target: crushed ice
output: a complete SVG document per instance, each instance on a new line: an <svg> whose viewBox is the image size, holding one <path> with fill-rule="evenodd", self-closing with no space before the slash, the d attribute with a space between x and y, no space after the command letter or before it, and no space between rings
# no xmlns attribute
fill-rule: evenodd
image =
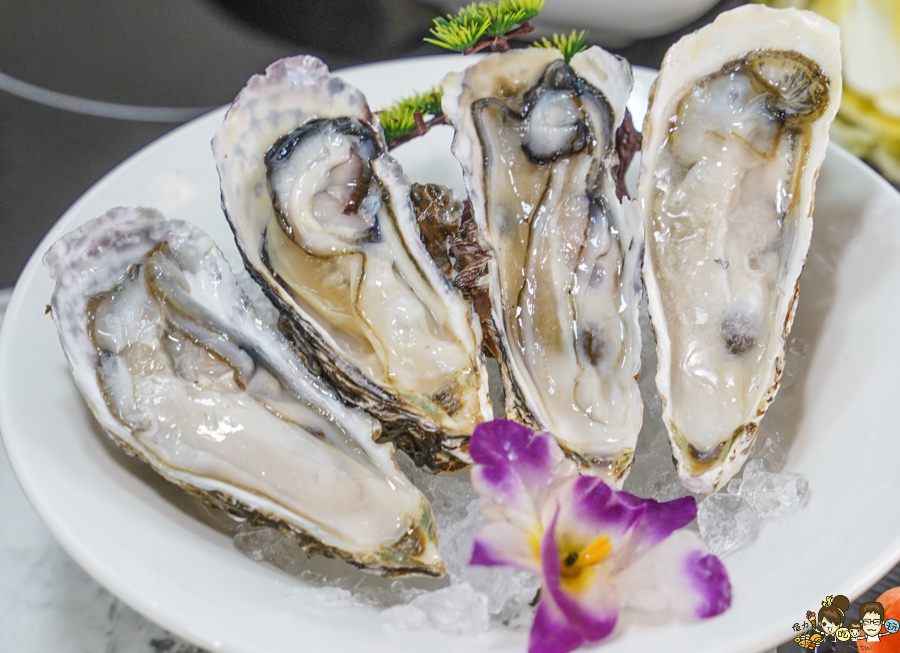
<svg viewBox="0 0 900 653"><path fill-rule="evenodd" d="M801 473L781 473L785 463L784 436L780 431L767 431L761 428L742 475L732 479L725 489L708 497L694 495L699 504L697 521L687 528L697 528L712 553L722 557L736 551L754 540L765 520L783 517L799 510L804 503L808 489L808 483ZM677 473L662 418L662 405L655 385L656 363L655 344L646 311L642 305L642 365L639 384L645 407L644 422L636 447L634 464L624 487L627 492L661 501L671 500L690 494L677 482ZM798 336L792 336L787 344L788 363L782 381L782 391L794 383L804 369L810 346ZM772 415L792 409L791 397L781 397L773 406Z"/></svg>
<svg viewBox="0 0 900 653"><path fill-rule="evenodd" d="M234 536L234 546L253 560L267 562L305 581L319 604L365 606L382 609L385 627L406 630L428 628L452 634L485 632L492 622L519 629L529 628L535 611L532 606L541 581L530 573L506 567L469 566L474 533L488 521L480 512L480 499L472 488L467 471L434 476L420 471L402 454L397 455L399 465L430 501L438 527L440 551L445 560L448 574L444 579L413 578L391 579L359 571L341 562L318 556L305 556L293 541L274 529L242 523ZM687 528L698 529L711 552L723 557L753 541L765 520L782 517L802 508L809 484L801 474L781 473L785 457L780 433L760 431L742 476L734 478L724 490L708 497L698 496L698 519ZM639 496L666 502L689 494L680 486L661 415L662 409L655 383L656 361L655 344L646 311L642 305L642 368L639 383L645 406L644 425L637 444L634 464L623 489ZM792 384L801 368L809 345L793 337L787 353L796 360L782 382ZM247 277L241 285L252 292L251 300L266 321L273 321L274 308ZM491 394L496 406L501 405L496 386Z"/></svg>
<svg viewBox="0 0 900 653"><path fill-rule="evenodd" d="M366 606L384 609L384 623L391 627L406 630L428 628L451 634L486 632L492 621L514 628L525 628L530 624L533 613L532 603L540 586L539 580L527 572L504 567L477 567L468 565L472 550L474 532L488 522L479 509L481 500L471 487L467 472L433 475L418 471L405 456L397 455L403 470L422 491L431 504L438 527L439 546L449 574L443 579L413 578L390 579L356 570L341 562L317 556L306 556L292 540L273 528L241 524L234 536L234 546L253 560L267 562L303 580L322 595L320 600L335 604Z"/></svg>
<svg viewBox="0 0 900 653"><path fill-rule="evenodd" d="M427 627L450 634L459 634L476 633L486 631L490 625L487 594L474 590L467 582L452 582L451 586L432 592L424 592L411 600L408 604L395 606L384 611L383 616L385 623L398 628L410 630Z"/></svg>
<svg viewBox="0 0 900 653"><path fill-rule="evenodd" d="M778 442L771 437L767 437L761 448L755 445L749 461L744 465L742 477L734 477L723 491L708 497L698 504L698 522L700 533L712 553L722 556L737 550L753 541L764 520L784 517L799 510L804 504L808 489L808 482L801 473L780 473L784 463L784 455Z"/></svg>

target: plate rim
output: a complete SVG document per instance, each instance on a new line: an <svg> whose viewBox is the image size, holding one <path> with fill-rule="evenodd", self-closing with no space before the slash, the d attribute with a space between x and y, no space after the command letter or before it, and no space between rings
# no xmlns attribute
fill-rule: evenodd
<svg viewBox="0 0 900 653"><path fill-rule="evenodd" d="M11 412L3 409L8 403L8 384L0 382L0 438L17 480L34 509L60 546L95 581L142 615L188 641L213 650L222 648L223 643L200 635L178 620L172 621L160 604L145 598L139 590L117 582L115 571L90 551L88 547L68 536L64 523L58 519L52 507L44 503L39 489L25 471L25 464L19 459L14 437L9 436ZM176 128L133 153L106 173L77 199L57 220L30 256L14 288L0 332L0 380L8 376L7 363L8 353L15 344L12 340L13 326L25 302L25 288L44 270L41 260L48 247L73 227L62 226L115 181L115 177L139 164L155 150L182 138L185 131L197 129L199 124L223 115L226 107L219 107ZM890 554L857 573L857 580L846 593L854 600L885 576L900 560L900 532L894 541L886 547ZM842 164L855 167L885 190L896 195L897 190L865 163L832 141L829 145L828 156L840 158ZM413 61L418 63L430 60L446 60L459 55L436 55L371 63L335 70L335 74L356 73L375 68L403 67ZM736 651L775 647L785 642L774 624L768 629L760 629L754 638L745 640ZM635 75L656 75L656 70L634 66Z"/></svg>

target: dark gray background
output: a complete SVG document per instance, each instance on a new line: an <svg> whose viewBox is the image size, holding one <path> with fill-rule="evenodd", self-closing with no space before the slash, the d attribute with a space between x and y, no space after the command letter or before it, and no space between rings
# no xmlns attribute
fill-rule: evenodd
<svg viewBox="0 0 900 653"><path fill-rule="evenodd" d="M212 107L229 102L250 76L281 56L314 52L334 68L397 57L440 53L440 48L422 42L437 11L409 0L82 0L8 0L0 5L0 72L46 89L88 99L147 106L180 107ZM178 125L105 119L50 108L0 90L0 288L12 286L38 242L67 207L116 164ZM678 33L631 46L621 52L637 64L657 67L665 50ZM695 24L707 22L719 11L742 2L726 0Z"/></svg>

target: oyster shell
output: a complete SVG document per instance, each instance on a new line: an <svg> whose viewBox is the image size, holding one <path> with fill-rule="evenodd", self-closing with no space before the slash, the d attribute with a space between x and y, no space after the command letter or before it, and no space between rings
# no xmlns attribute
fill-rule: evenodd
<svg viewBox="0 0 900 653"><path fill-rule="evenodd" d="M605 476L619 488L630 468L643 410L636 379L640 366L639 304L641 296L642 224L631 200L618 201L615 191L615 133L622 121L633 80L628 62L596 47L575 55L567 65L558 50L536 48L486 56L463 73L448 74L443 83L443 111L456 130L452 151L461 164L476 224L492 253L488 263L492 312L501 351L500 362L506 393L507 416L553 434L584 471Z"/></svg>
<svg viewBox="0 0 900 653"><path fill-rule="evenodd" d="M643 271L656 338L659 364L656 380L663 403L663 415L684 488L708 494L728 481L745 461L761 418L774 398L782 372L785 345L796 307L799 280L811 239L814 182L826 151L829 126L840 103L841 71L838 28L813 13L748 5L720 15L714 23L678 41L665 56L644 124L639 195L649 242Z"/></svg>
<svg viewBox="0 0 900 653"><path fill-rule="evenodd" d="M490 254L478 231L468 202L458 202L449 188L433 184L413 184L411 196L416 207L416 214L423 240L432 258L441 270L471 305L481 324L483 347L486 353L494 358L500 358L498 339L492 318L489 291L488 261Z"/></svg>
<svg viewBox="0 0 900 653"><path fill-rule="evenodd" d="M431 260L419 236L407 178L387 153L380 125L360 92L328 74L327 66L311 56L280 60L250 80L233 104L212 143L221 182L223 206L248 269L283 313L282 328L305 354L311 367L328 379L345 401L369 411L383 421L383 437L391 439L430 470L453 470L468 463L467 441L476 423L492 418L487 375L481 352L481 332L468 306Z"/></svg>
<svg viewBox="0 0 900 653"><path fill-rule="evenodd" d="M59 240L43 259L57 283L50 305L75 382L96 419L119 446L144 461L167 480L239 517L275 526L307 549L392 575L406 573L442 574L431 510L426 500L395 466L390 445L376 444L379 424L360 411L345 407L321 381L310 375L283 336L259 320L219 250L204 233L184 222L167 222L157 210L116 208Z"/></svg>

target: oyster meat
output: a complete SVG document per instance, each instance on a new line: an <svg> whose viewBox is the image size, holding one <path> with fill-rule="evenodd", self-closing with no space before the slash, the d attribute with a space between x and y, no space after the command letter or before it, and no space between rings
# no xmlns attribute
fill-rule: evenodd
<svg viewBox="0 0 900 653"><path fill-rule="evenodd" d="M331 383L345 401L368 410L383 422L383 436L395 442L429 470L453 470L468 463L467 444L474 425L492 417L486 370L481 352L481 330L468 305L430 259L418 231L409 184L396 162L388 156L380 125L360 92L332 75L320 60L307 56L281 60L268 67L265 74L254 76L239 94L212 142L221 183L223 206L248 269L283 313L282 328L307 357L308 364Z"/></svg>
<svg viewBox="0 0 900 653"><path fill-rule="evenodd" d="M488 262L491 306L500 350L500 366L505 386L507 416L553 434L584 471L605 477L619 488L631 465L643 410L636 379L640 366L639 303L642 295L641 262L644 244L641 221L631 200L617 200L615 136L633 83L629 63L596 47L576 54L568 65L558 50L534 48L489 55L463 72L448 75L443 82L443 111L456 130L453 151L462 166L476 224L492 255Z"/></svg>
<svg viewBox="0 0 900 653"><path fill-rule="evenodd" d="M749 5L721 14L714 23L680 40L666 54L644 124L639 196L648 238L644 275L651 319L656 334L659 366L656 379L663 404L663 415L683 486L694 492L709 493L728 482L746 460L760 420L778 390L786 342L796 307L799 280L811 238L814 183L825 155L829 127L841 99L841 66L838 28L814 13Z"/></svg>
<svg viewBox="0 0 900 653"><path fill-rule="evenodd" d="M207 235L185 222L167 221L155 210L118 208L60 239L43 259L57 283L52 299L52 313L77 386L99 423L124 450L142 460L169 481L236 516L278 528L306 548L390 575L408 573L443 574L443 563L438 554L433 516L426 500L395 466L390 445L375 443L380 426L364 412L344 406L327 386L308 372L286 339L258 318L223 257Z"/></svg>

